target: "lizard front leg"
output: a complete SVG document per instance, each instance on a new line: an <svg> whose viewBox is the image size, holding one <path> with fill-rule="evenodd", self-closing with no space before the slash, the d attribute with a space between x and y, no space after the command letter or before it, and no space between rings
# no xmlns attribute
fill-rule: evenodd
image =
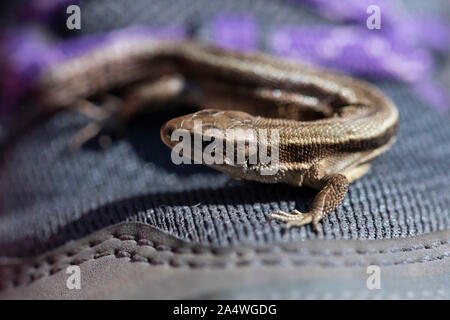
<svg viewBox="0 0 450 320"><path fill-rule="evenodd" d="M322 186L322 188L312 203L310 209L307 213L302 213L297 210L294 210L290 213L280 211L270 214L268 218L287 222L287 227L289 228L295 226L301 226L312 223L315 230L320 234L320 230L318 224L321 219L334 210L342 203L348 190L349 183L346 177L341 174L331 174L323 177L319 182Z"/></svg>

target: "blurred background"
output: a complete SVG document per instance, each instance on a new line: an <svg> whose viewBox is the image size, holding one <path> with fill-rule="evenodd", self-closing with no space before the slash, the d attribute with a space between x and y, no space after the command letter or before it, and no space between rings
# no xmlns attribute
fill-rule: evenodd
<svg viewBox="0 0 450 320"><path fill-rule="evenodd" d="M22 0L5 2L2 9L1 32L2 67L1 86L2 95L0 111L3 118L9 114L33 85L33 81L48 66L87 52L107 41L120 41L120 37L134 36L138 37L155 36L176 40L191 38L238 50L261 50L278 55L293 57L326 67L336 69L372 80L392 80L406 83L433 107L441 111L448 111L449 64L448 60L449 40L449 2L436 0L424 2L419 0L393 1L346 0L337 2L324 0L228 1L139 0L130 5L126 0L110 1L90 1L50 0L42 1ZM70 4L77 4L81 10L81 28L70 30L66 27L66 21L70 14L65 11ZM381 13L381 29L370 30L366 27L367 9L371 5L378 5Z"/></svg>

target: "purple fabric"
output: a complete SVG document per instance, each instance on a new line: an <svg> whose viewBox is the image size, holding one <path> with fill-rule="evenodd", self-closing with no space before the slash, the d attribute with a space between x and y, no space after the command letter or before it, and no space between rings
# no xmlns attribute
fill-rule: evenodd
<svg viewBox="0 0 450 320"><path fill-rule="evenodd" d="M247 51L255 50L257 48L259 37L259 27L255 19L249 15L240 15L222 14L213 18L211 24L211 30L212 40L215 45L228 49Z"/></svg>

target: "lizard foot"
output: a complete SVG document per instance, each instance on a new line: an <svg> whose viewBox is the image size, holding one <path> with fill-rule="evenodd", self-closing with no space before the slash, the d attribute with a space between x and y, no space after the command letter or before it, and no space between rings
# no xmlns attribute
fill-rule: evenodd
<svg viewBox="0 0 450 320"><path fill-rule="evenodd" d="M88 100L82 99L78 102L74 109L92 119L86 126L78 131L71 139L69 143L69 147L73 151L80 149L86 142L99 135L103 129L111 127L117 127L116 121L114 121L115 115L114 110L118 110L118 102L112 99L115 98L107 96L102 100L105 100L105 107L101 108L95 105ZM105 149L111 145L111 137L103 133L99 138L99 143L101 147Z"/></svg>
<svg viewBox="0 0 450 320"><path fill-rule="evenodd" d="M272 219L281 221L286 222L286 226L288 229L292 227L303 226L312 223L314 228L316 232L320 234L320 228L318 224L322 217L322 214L313 212L301 213L300 211L293 209L290 214L280 210L280 211L271 214L267 217L272 220Z"/></svg>

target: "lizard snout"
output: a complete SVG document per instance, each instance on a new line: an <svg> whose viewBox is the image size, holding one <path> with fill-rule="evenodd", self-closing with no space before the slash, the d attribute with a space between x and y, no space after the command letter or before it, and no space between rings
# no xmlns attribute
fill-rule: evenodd
<svg viewBox="0 0 450 320"><path fill-rule="evenodd" d="M179 128L179 123L177 120L178 118L171 120L167 122L161 127L160 131L160 135L161 139L168 147L173 148L173 147L176 142L172 141L171 137L174 132Z"/></svg>
<svg viewBox="0 0 450 320"><path fill-rule="evenodd" d="M160 132L161 138L166 145L172 148L177 143L172 141L172 134L177 130L183 129L187 131L191 136L198 135L202 136L211 134L211 129L214 129L213 134L215 138L225 138L229 132L238 129L250 129L253 127L254 117L244 112L236 111L226 111L211 109L206 109L194 113L172 119L163 125Z"/></svg>

